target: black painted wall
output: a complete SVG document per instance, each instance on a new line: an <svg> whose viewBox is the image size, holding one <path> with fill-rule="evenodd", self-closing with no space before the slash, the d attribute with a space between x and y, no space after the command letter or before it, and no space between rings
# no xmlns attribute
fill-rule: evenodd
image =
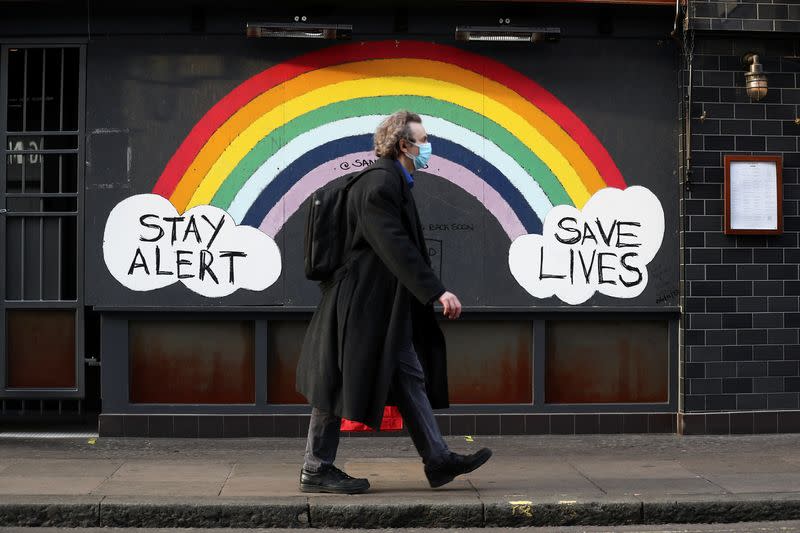
<svg viewBox="0 0 800 533"><path fill-rule="evenodd" d="M297 211L276 237L284 263L281 277L273 286L259 292L241 290L220 299L201 296L178 284L151 291L132 291L111 276L100 252L106 220L114 205L132 195L150 192L171 155L203 114L237 85L262 70L310 50L333 45L316 41L246 39L241 30L249 16L241 14L209 16L209 23L239 29L236 33L206 35L202 39L186 37L166 28L158 39L140 34L142 21L134 21L126 32L95 24L108 32L94 35L87 43L87 130L85 292L87 306L212 306L265 305L311 309L321 297L316 283L305 280L302 273L302 238L306 211ZM649 280L644 292L633 298L614 298L597 294L579 307L674 309L678 301L677 234L678 187L675 181L678 124L675 119L677 54L675 46L666 37L672 22L668 11L627 11L614 19L612 34L603 33L594 12L559 13L555 7L551 16L567 37L552 45L532 47L524 43L456 43L451 34L457 19L441 18L435 22L414 14L407 16L410 30L403 38L445 43L496 59L540 83L585 123L606 149L629 185L644 185L658 197L665 214L665 233L659 252L649 266ZM421 176L415 192L427 239L438 244L438 269L445 285L475 311L487 307L569 307L557 298L539 299L529 295L512 276L508 266L509 241L491 215L474 198L436 177ZM380 33L388 15L377 12L354 32L354 40L399 38L397 33ZM473 233L436 230L446 222L477 228ZM515 18L521 26L546 18ZM622 57L626 59L610 70L608 60ZM633 81L620 88L615 81L621 78Z"/></svg>
<svg viewBox="0 0 800 533"><path fill-rule="evenodd" d="M683 200L684 321L683 411L716 411L783 410L800 408L800 284L798 280L800 216L798 212L800 157L796 151L800 125L795 123L800 102L800 60L795 59L795 44L791 35L697 32L695 37L691 118L692 172ZM728 153L749 154L779 154L783 156L785 234L778 236L728 236L723 234L723 155ZM760 52L769 83L769 94L759 102L751 102L745 91L743 53ZM695 12L709 13L714 3L696 2ZM714 419L715 430L728 431L725 419ZM765 13L762 4L750 4L754 13ZM769 427L755 428L773 432L778 428L769 423ZM731 416L730 429L733 433L735 418Z"/></svg>

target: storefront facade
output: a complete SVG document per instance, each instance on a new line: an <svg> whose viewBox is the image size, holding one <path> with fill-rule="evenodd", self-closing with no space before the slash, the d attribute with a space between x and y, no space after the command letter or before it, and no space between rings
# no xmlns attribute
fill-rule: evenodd
<svg viewBox="0 0 800 533"><path fill-rule="evenodd" d="M0 344L3 417L65 416L65 405L80 413L98 411L100 436L301 436L306 431L309 408L294 389L294 372L305 327L321 292L303 276L303 236L307 197L314 191L371 163L371 135L380 118L404 107L422 114L435 155L416 177L415 192L434 269L466 306L462 320L441 323L447 338L451 408L437 414L445 434L712 432L708 409L723 409L731 432L732 411L755 408L701 391L718 378L720 390L744 384L737 371L705 361L716 330L742 353L747 336L736 330L744 309L720 310L719 327L709 327L713 305L728 303L727 293L698 298L716 269L704 266L701 281L697 261L722 247L743 248L762 244L738 237L724 245L711 226L712 196L713 172L700 154L689 179L705 183L685 188L684 119L688 58L680 29L670 38L676 16L670 4L624 5L464 3L427 17L412 9L314 9L271 13L238 4L223 10L213 3L164 9L145 5L129 13L91 2L89 13L58 7L35 25L30 5L12 5L0 24L3 145L2 298L5 321ZM481 36L536 26L537 42L481 41ZM308 31L325 24L330 39L271 38L272 23L282 31ZM786 234L771 238L764 248L797 246L788 217L797 213L786 207ZM782 359L792 350L788 322L767 337L784 341ZM791 389L799 371L780 365L784 388ZM780 267L764 267L791 277L788 247ZM783 176L788 188L795 178L787 152ZM720 75L744 92L738 70ZM703 232L702 253L696 253L697 231ZM705 36L692 29L699 50ZM759 271L737 267L741 277ZM720 344L719 362L730 360ZM754 404L765 413L773 404Z"/></svg>

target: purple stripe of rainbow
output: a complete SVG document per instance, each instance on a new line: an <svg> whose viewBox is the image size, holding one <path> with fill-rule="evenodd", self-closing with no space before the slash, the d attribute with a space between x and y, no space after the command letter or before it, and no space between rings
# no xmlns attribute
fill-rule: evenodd
<svg viewBox="0 0 800 533"><path fill-rule="evenodd" d="M278 203L273 206L259 225L259 229L274 238L286 222L300 207L313 192L342 175L359 170L352 167L352 161L374 160L374 154L369 151L348 154L328 161L319 165L307 173L294 184ZM438 156L432 155L427 172L441 177L462 189L477 199L496 218L512 242L517 237L527 233L522 223L510 206L495 189L489 186L475 173L463 166Z"/></svg>

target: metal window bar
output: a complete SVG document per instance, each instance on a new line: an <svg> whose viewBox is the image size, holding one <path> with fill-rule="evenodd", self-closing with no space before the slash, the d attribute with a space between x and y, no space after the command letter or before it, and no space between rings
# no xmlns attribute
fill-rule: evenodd
<svg viewBox="0 0 800 533"><path fill-rule="evenodd" d="M59 130L63 131L63 120L64 98L64 72L65 54L65 50L63 47L61 50L60 81L59 106Z"/></svg>
<svg viewBox="0 0 800 533"><path fill-rule="evenodd" d="M16 137L23 136L77 136L80 132L74 130L54 131L15 131L9 130L7 135Z"/></svg>
<svg viewBox="0 0 800 533"><path fill-rule="evenodd" d="M79 153L79 147L74 149L48 149L18 150L7 150L6 153L8 155L41 155L52 154L56 155L65 154L75 154Z"/></svg>
<svg viewBox="0 0 800 533"><path fill-rule="evenodd" d="M44 182L44 169L45 163L43 155L38 155L39 169L39 194L44 192L43 186ZM43 201L40 198L39 203L39 209L42 210L44 209ZM44 144L44 140L42 140L42 144Z"/></svg>
<svg viewBox="0 0 800 533"><path fill-rule="evenodd" d="M77 193L6 193L6 198L76 198L80 195Z"/></svg>
<svg viewBox="0 0 800 533"><path fill-rule="evenodd" d="M22 109L22 130L25 131L27 130L27 82L28 76L27 72L28 60L28 49L26 48L23 53L23 80ZM24 189L24 169L23 171L23 191Z"/></svg>
<svg viewBox="0 0 800 533"><path fill-rule="evenodd" d="M58 217L58 251L57 256L58 260L57 273L57 282L58 290L57 295L59 300L63 300L62 273L62 262L61 260L63 251L62 247L63 239L63 227L62 223L64 218Z"/></svg>
<svg viewBox="0 0 800 533"><path fill-rule="evenodd" d="M28 116L29 84L29 64L31 49L22 49L23 57L22 131L20 136L29 137L40 137L39 149L6 150L6 154L10 156L18 155L24 158L20 169L22 193L9 193L6 197L23 198L37 198L39 208L39 212L19 212L7 213L13 217L21 217L20 226L21 239L20 272L21 296L23 300L31 301L37 295L32 286L26 291L25 283L35 274L31 260L34 256L25 257L25 249L27 242L35 233L35 229L27 219L35 215L38 219L38 300L43 301L45 297L44 287L46 279L54 275L57 288L56 299L63 301L66 297L62 278L63 270L65 228L62 222L65 216L76 216L75 212L53 212L45 213L45 200L55 198L79 198L79 193L64 193L64 155L80 153L80 145L73 149L47 149L45 143L48 136L57 136L77 135L79 131L64 131L64 119L66 104L64 100L67 48L61 48L58 53L58 59L47 62L46 49L38 48L42 55L40 117L37 131L33 131ZM45 216L58 218L56 239L57 247L55 258L45 266ZM57 173L57 184L48 185L49 189L58 191L45 193L45 164L50 162L47 155L58 156L58 163L55 169ZM39 183L38 192L26 190L30 186L27 164L33 156L38 156L39 172ZM48 110L46 105L48 80L52 80L54 75L58 75L58 102L56 108ZM57 109L58 116L58 131L53 131L46 126L53 123L50 114ZM52 69L57 66L58 71L48 73L48 66ZM51 266L54 272L48 274L44 271ZM25 273L28 268L31 272Z"/></svg>
<svg viewBox="0 0 800 533"><path fill-rule="evenodd" d="M3 46L0 64L0 121L0 152L4 155L0 172L0 193L7 199L16 198L22 208L26 197L32 199L37 209L5 213L6 221L16 220L14 232L20 241L21 252L15 262L21 272L12 276L20 281L20 300L8 300L5 288L0 287L0 305L8 309L74 309L76 313L76 368L78 380L76 389L62 390L39 389L32 391L4 389L5 376L3 356L5 333L0 322L0 397L0 413L29 414L54 413L57 405L58 412L83 413L83 402L78 399L83 392L82 356L83 346L81 300L83 281L81 249L83 245L81 185L83 181L82 155L85 149L82 134L85 127L85 49L81 46L42 43L30 46ZM6 121L9 102L5 97L12 81L21 100L21 120L12 125ZM23 164L15 171L19 192L7 193L5 178L12 162L4 156L23 157ZM24 137L39 144L21 143L37 149L14 150L6 142L10 136ZM15 80L9 80L6 60L11 49L17 54ZM62 209L57 199L64 199L68 204L76 200L75 211L44 211L51 208ZM35 163L39 164L39 187L33 187L31 181L37 170L28 168ZM40 87L36 83L34 71L37 61L42 61ZM75 137L74 141L48 143L48 136L53 141L67 136ZM6 269L0 264L1 284L8 282ZM36 104L33 93L42 93L38 108L29 106ZM68 123L69 129L64 130L69 117L77 118L77 124ZM66 59L70 59L71 71L66 70ZM68 177L71 191L65 192ZM34 120L37 110L40 114L39 120ZM46 148L55 145L69 148Z"/></svg>
<svg viewBox="0 0 800 533"><path fill-rule="evenodd" d="M43 226L44 218L39 216L39 299L40 301L44 300L43 285L44 287L44 233ZM40 198L39 202L40 204L40 210L44 210L43 201L45 200Z"/></svg>
<svg viewBox="0 0 800 533"><path fill-rule="evenodd" d="M40 108L41 112L40 121L41 126L40 129L45 131L45 91L46 69L46 57L47 55L43 48L42 53L42 76L41 85L41 103Z"/></svg>
<svg viewBox="0 0 800 533"><path fill-rule="evenodd" d="M25 300L25 254L26 228L26 218L22 216L21 221L21 229L20 250L20 262L21 266L20 271L20 295L22 300Z"/></svg>
<svg viewBox="0 0 800 533"><path fill-rule="evenodd" d="M78 213L71 211L52 211L48 212L30 211L17 211L13 212L8 212L3 216L10 217L15 217L28 218L36 216L45 217L77 217Z"/></svg>
<svg viewBox="0 0 800 533"><path fill-rule="evenodd" d="M38 263L39 276L38 283L39 295L38 300L43 301L44 269L44 251L43 218L39 218L39 258ZM43 132L45 129L46 74L46 61L47 55L44 49L42 51L41 99L40 106L40 128ZM45 160L43 155L38 155L39 167L39 192L44 193L44 174ZM40 211L44 211L44 199L40 197L38 202ZM41 146L44 146L44 137L42 137Z"/></svg>

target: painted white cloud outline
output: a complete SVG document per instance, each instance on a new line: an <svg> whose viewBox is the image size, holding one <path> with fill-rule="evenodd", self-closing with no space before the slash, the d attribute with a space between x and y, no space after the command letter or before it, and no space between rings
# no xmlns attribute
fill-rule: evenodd
<svg viewBox="0 0 800 533"><path fill-rule="evenodd" d="M568 205L555 206L545 217L542 235L534 234L522 235L512 242L509 252L509 267L514 277L527 292L538 298L557 297L569 305L585 303L595 292L618 298L633 298L641 294L648 282L647 264L654 258L662 243L665 225L663 209L657 197L644 186L632 186L625 189L605 188L596 192L580 210ZM584 230L585 222L598 242L591 239ZM602 254L603 274L602 282L599 274L600 254ZM580 230L580 242L569 243L578 236ZM636 253L621 261L622 255ZM597 228L598 219L603 229ZM584 270L589 272L588 281ZM608 244L601 233L605 234Z"/></svg>
<svg viewBox="0 0 800 533"><path fill-rule="evenodd" d="M168 286L179 281L192 291L207 297L227 296L240 288L256 291L263 290L275 283L281 273L281 258L279 248L273 239L256 228L236 225L235 221L226 211L210 205L195 206L180 215L168 200L156 194L141 194L126 198L113 208L107 219L103 239L103 255L108 271L121 283L133 291L149 291ZM175 221L176 242L172 242L173 222L163 221L165 217L184 217L184 221ZM162 232L154 226L162 227L165 233L156 241L148 242L141 239L154 239ZM242 252L247 256L231 256L224 252ZM191 216L196 221L191 231L187 232ZM159 261L158 273L156 269L156 250L157 246ZM145 218L143 226L141 216L150 214L155 216ZM200 262L206 263L207 269L201 269ZM135 263L148 265L130 268ZM178 258L189 263L177 264ZM178 250L189 252L177 255ZM178 278L179 274L192 277ZM231 265L234 270L231 283ZM137 257L137 249L142 252Z"/></svg>

